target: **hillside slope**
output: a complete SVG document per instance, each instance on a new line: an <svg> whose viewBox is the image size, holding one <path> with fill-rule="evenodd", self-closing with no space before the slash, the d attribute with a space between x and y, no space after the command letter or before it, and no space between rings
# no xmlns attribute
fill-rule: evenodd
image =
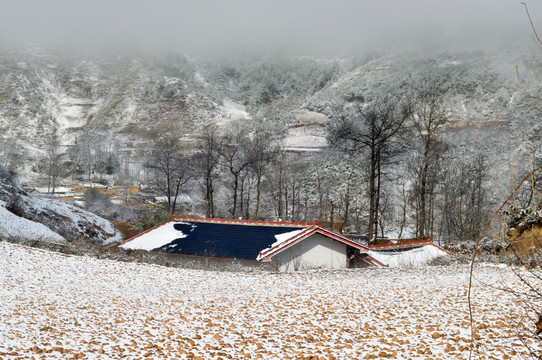
<svg viewBox="0 0 542 360"><path fill-rule="evenodd" d="M7 179L0 176L0 239L8 239L26 241L44 241L61 243L68 242L89 242L99 245L104 245L121 241L123 236L112 223L80 208L57 200L31 197Z"/></svg>
<svg viewBox="0 0 542 360"><path fill-rule="evenodd" d="M281 146L296 150L318 150L327 146L325 125L330 117L339 116L352 101L360 100L369 103L389 95L402 98L421 85L427 73L438 77L446 91L444 99L450 121L444 132L454 157L467 157L475 153L485 153L497 167L510 165L509 156L513 153L526 154L525 141L535 143L540 141L539 113L520 86L515 76L515 65L519 65L527 88L536 92L541 79L539 55L528 51L505 50L488 53L475 50L462 50L416 55L379 55L321 59L317 58L264 57L224 59L190 58L180 55L161 55L149 56L131 55L65 54L37 48L7 52L0 56L0 157L4 166L13 168L22 181L40 181L39 161L45 157L47 139L55 132L60 135L62 150L67 152L77 144L89 142L103 153L114 152L120 155L120 163L132 172L138 172L138 152L149 147L158 135L172 134L184 139L189 147L197 142L197 136L212 124L221 129L235 121L246 127L252 122L272 124L281 136Z"/></svg>

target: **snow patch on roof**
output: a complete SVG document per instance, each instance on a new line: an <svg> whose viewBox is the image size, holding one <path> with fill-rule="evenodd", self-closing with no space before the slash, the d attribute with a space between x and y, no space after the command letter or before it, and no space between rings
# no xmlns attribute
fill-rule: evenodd
<svg viewBox="0 0 542 360"><path fill-rule="evenodd" d="M279 250L283 248L287 247L292 243L301 238L305 237L308 231L311 231L315 229L315 227L311 227L276 235L274 236L278 240L268 248L261 250L256 259L256 260L260 261L270 254L275 253Z"/></svg>
<svg viewBox="0 0 542 360"><path fill-rule="evenodd" d="M280 234L275 235L275 238L278 240L272 244L271 247L273 247L290 239L296 236L305 230L303 229L299 230L296 230Z"/></svg>
<svg viewBox="0 0 542 360"><path fill-rule="evenodd" d="M370 251L368 252L370 256L390 267L416 267L423 266L435 258L448 255L447 253L436 246L432 245L427 245L422 247L406 251L398 252L392 252Z"/></svg>
<svg viewBox="0 0 542 360"><path fill-rule="evenodd" d="M181 231L174 228L174 224L187 224L189 223L177 222L168 222L127 242L120 246L125 249L138 250L145 250L149 251L161 247L170 243L177 239L184 238L188 236Z"/></svg>

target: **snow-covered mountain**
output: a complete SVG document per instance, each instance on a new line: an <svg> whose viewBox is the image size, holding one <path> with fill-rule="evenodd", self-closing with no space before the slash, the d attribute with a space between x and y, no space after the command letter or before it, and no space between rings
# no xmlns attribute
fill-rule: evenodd
<svg viewBox="0 0 542 360"><path fill-rule="evenodd" d="M329 117L337 115L355 98L369 103L389 93L401 97L419 85L426 73L439 74L446 91L444 99L450 120L445 132L453 152L459 157L481 152L489 156L497 166L509 166L509 155L517 151L526 153L525 141L535 142L540 140L538 119L540 114L516 79L515 66L519 65L525 87L535 92L540 82L540 54L516 50L497 51L490 53L473 50L414 55L377 55L321 59L308 57L287 58L241 57L230 59L189 58L183 55L127 55L67 54L34 47L24 50L2 52L0 56L0 152L5 166L12 157L21 181L40 179L38 164L45 155L46 141L54 129L59 135L65 151L79 141L93 137L104 147L114 147L117 152L133 158L136 150L147 147L157 135L175 134L193 144L196 136L211 125L223 128L233 121L244 123L263 121L274 124L280 131L283 147L293 150L319 150L327 145L325 124Z"/></svg>

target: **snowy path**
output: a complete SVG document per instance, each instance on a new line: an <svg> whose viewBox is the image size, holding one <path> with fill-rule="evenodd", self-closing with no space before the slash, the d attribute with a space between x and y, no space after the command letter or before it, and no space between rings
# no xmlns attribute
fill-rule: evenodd
<svg viewBox="0 0 542 360"><path fill-rule="evenodd" d="M68 256L1 242L0 244L0 358L68 358L113 359L143 357L181 359L300 359L304 358L335 359L468 359L470 342L466 294L468 266L333 271L290 274L248 273L226 273L179 269ZM521 352L525 350L517 336L533 330L534 326L512 295L477 282L475 293L475 318L478 324L475 359L523 359ZM492 266L480 266L475 276L486 284L499 286L508 269ZM539 346L537 339L523 339ZM517 323L530 327L523 330Z"/></svg>

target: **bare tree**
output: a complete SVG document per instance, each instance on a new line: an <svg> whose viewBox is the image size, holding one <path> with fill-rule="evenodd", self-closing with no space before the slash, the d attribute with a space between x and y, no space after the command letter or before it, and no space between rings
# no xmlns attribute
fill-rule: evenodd
<svg viewBox="0 0 542 360"><path fill-rule="evenodd" d="M234 129L233 131L221 137L220 142L219 152L222 166L230 173L231 177L232 204L230 210L230 215L233 219L237 216L238 210L239 188L242 173L248 170L252 160L249 156L247 149L249 140L248 136L240 129Z"/></svg>
<svg viewBox="0 0 542 360"><path fill-rule="evenodd" d="M480 234L483 225L487 220L487 207L488 201L487 191L483 184L487 177L486 162L484 157L480 155L472 159L461 163L449 161L443 172L447 180L441 184L442 209L440 210L442 219L442 228L443 234L449 240L475 240Z"/></svg>
<svg viewBox="0 0 542 360"><path fill-rule="evenodd" d="M213 128L208 129L202 134L197 151L196 160L195 164L198 170L202 186L203 195L206 205L206 217L215 217L215 205L214 198L216 173L219 162L219 141L216 132Z"/></svg>
<svg viewBox="0 0 542 360"><path fill-rule="evenodd" d="M271 165L270 174L271 178L269 191L271 195L273 201L274 209L275 216L281 219L284 215L284 203L283 196L284 184L286 180L287 173L286 166L286 152L280 152L273 163Z"/></svg>
<svg viewBox="0 0 542 360"><path fill-rule="evenodd" d="M96 169L99 156L98 155L101 141L100 136L96 135L92 136L87 134L76 138L74 146L70 150L70 155L73 166L73 172L86 176L89 183L91 179Z"/></svg>
<svg viewBox="0 0 542 360"><path fill-rule="evenodd" d="M398 106L391 101L377 101L368 107L360 102L355 102L353 112L348 116L343 116L331 122L328 128L328 139L330 143L341 151L353 154L367 153L369 162L368 186L369 190L369 218L368 235L371 242L377 235L379 207L383 168L389 160L398 154L398 146L401 142L396 142L398 133L404 128L404 123L411 114L410 104L405 103Z"/></svg>
<svg viewBox="0 0 542 360"><path fill-rule="evenodd" d="M276 160L279 152L279 148L272 147L271 143L273 139L271 132L263 128L258 128L249 143L247 150L250 158L250 168L254 174L256 182L256 190L255 209L253 214L253 218L258 218L260 207L262 187L262 183L264 176L268 170L271 163Z"/></svg>
<svg viewBox="0 0 542 360"><path fill-rule="evenodd" d="M15 140L11 138L5 138L0 135L0 165L3 169L9 173L12 178L16 174L17 168L20 163L21 155L21 150Z"/></svg>
<svg viewBox="0 0 542 360"><path fill-rule="evenodd" d="M154 173L153 185L160 193L166 197L166 210L173 215L175 212L178 197L182 188L192 177L190 166L191 164L191 159L183 154L181 150L181 145L177 138L169 137L156 140L145 166Z"/></svg>
<svg viewBox="0 0 542 360"><path fill-rule="evenodd" d="M446 112L442 104L442 99L443 91L436 79L426 77L423 86L413 98L413 126L422 144L422 154L418 172L419 201L418 214L418 236L424 237L426 233L426 226L428 191L428 183L430 168L431 165L436 164L438 160L437 156L439 152L435 150L437 149L440 128L447 120Z"/></svg>
<svg viewBox="0 0 542 360"><path fill-rule="evenodd" d="M62 159L64 155L60 150L60 141L57 134L55 129L47 140L46 145L45 171L47 175L48 181L48 192L54 194L57 180L63 170Z"/></svg>

